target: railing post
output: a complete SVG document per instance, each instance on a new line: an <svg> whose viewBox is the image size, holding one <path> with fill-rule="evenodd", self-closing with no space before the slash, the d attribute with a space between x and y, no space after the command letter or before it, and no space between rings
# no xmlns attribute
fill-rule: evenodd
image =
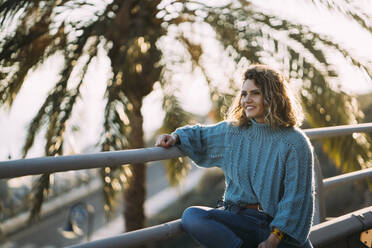
<svg viewBox="0 0 372 248"><path fill-rule="evenodd" d="M313 221L314 225L318 224L324 221L325 221L326 216L325 203L324 192L323 177L319 161L317 156L314 152L314 163L315 181L315 210L314 217Z"/></svg>

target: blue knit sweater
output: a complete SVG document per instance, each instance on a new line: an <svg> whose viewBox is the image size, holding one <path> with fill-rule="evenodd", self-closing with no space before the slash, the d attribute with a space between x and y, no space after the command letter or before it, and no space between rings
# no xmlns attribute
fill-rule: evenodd
<svg viewBox="0 0 372 248"><path fill-rule="evenodd" d="M261 203L263 211L273 217L270 227L276 227L302 244L308 237L313 215L313 154L312 147L308 139L299 128L274 128L265 124L257 123L252 120L252 126L242 128L233 126L230 122L225 121L209 126L196 125L179 128L174 132L179 136L180 142L177 146L198 165L204 167L219 167L224 171L226 187L223 200L244 203Z"/></svg>

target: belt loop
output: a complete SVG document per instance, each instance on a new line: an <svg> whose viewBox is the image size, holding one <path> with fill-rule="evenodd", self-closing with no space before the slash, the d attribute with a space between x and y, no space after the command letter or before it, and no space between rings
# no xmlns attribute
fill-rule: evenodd
<svg viewBox="0 0 372 248"><path fill-rule="evenodd" d="M259 212L263 212L263 209L262 209L260 204L257 204L257 209Z"/></svg>

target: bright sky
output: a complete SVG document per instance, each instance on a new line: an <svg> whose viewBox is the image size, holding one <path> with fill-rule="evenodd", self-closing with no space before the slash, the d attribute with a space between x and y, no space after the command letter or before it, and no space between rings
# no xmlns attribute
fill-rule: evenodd
<svg viewBox="0 0 372 248"><path fill-rule="evenodd" d="M0 109L0 136L2 140L0 144L0 160L6 160L9 153L14 158L19 158L21 149L24 143L27 127L41 105L48 92L54 85L57 80L56 69L61 61L56 58L50 58L48 62L28 77L10 112ZM298 5L298 1L292 0L267 0L263 1L255 0L255 4L266 11L273 12L292 18L302 20L316 30L336 37L345 41L345 45L353 49L358 56L372 58L372 35L366 35L352 23L348 22L340 15L335 15L332 20L326 19L324 14L321 10ZM79 132L75 132L67 141L66 151L82 152L88 147L95 145L102 130L103 111L104 107L103 97L107 75L107 71L101 69L107 67L108 60L94 61L90 69L93 73L87 78L82 93L82 100L78 104L68 129L77 124L84 123ZM186 110L199 114L206 114L210 108L208 88L202 78L195 74L184 74L173 77L178 82L179 90L182 94L182 103ZM161 109L161 97L160 86L156 84L153 91L144 101L143 113L144 117L144 126L147 139L160 126L164 115ZM352 67L345 63L339 63L344 80L342 86L344 90L354 93L372 92L372 82ZM43 155L43 140L39 138L34 147L29 153L30 157ZM216 78L220 78L221 68L216 73ZM290 4L292 8L281 8ZM334 61L341 61L340 58L335 57ZM293 7L297 4L297 8Z"/></svg>
<svg viewBox="0 0 372 248"><path fill-rule="evenodd" d="M305 4L306 1L290 0L266 0L264 1L258 0L251 1L259 8L268 13L274 13L285 18L308 25L313 31L333 37L338 41L343 41L346 48L350 49L357 56L371 61L372 55L372 35L364 31L358 24L353 21L349 21L344 15L335 12L331 17L325 8L318 8L311 4ZM343 59L338 56L334 56L331 61L339 67L339 73L342 79L341 84L343 90L350 93L360 94L372 92L372 80L358 70L346 63ZM368 0L362 0L358 2L364 11L372 15L372 3ZM288 7L283 8L284 5Z"/></svg>

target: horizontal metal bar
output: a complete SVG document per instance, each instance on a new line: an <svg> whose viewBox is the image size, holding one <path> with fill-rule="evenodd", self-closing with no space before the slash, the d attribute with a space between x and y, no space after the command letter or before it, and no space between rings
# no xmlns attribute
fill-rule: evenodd
<svg viewBox="0 0 372 248"><path fill-rule="evenodd" d="M119 235L112 237L80 244L68 247L73 248L100 248L102 247L109 248L126 247L124 248L134 247L148 243L171 238L178 234L182 233L181 219L173 221L159 225L130 232Z"/></svg>
<svg viewBox="0 0 372 248"><path fill-rule="evenodd" d="M92 154L84 154L64 156L45 157L25 159L5 161L0 163L0 179L18 177L28 175L34 175L46 173L62 172L62 171L86 169L99 168L109 166L118 166L131 163L141 163L150 161L161 160L179 157L184 155L181 151L174 147L168 149L164 149L159 147L155 147L151 148L147 148L119 151L107 152L103 152ZM333 136L350 134L354 132L372 132L372 123L367 123L363 124L349 125L331 127L308 129L303 131L312 139L329 137Z"/></svg>
<svg viewBox="0 0 372 248"><path fill-rule="evenodd" d="M354 181L364 179L372 176L372 168L367 168L369 169L365 169L353 172L343 174L338 176L327 178L323 180L323 185L324 189L328 190L337 186Z"/></svg>
<svg viewBox="0 0 372 248"><path fill-rule="evenodd" d="M333 242L338 241L341 245L342 240L347 238L354 234L361 233L362 231L370 229L372 226L372 206L362 209L356 211L316 225L311 228L310 239L314 247L325 247ZM345 244L348 241L344 240Z"/></svg>
<svg viewBox="0 0 372 248"><path fill-rule="evenodd" d="M303 130L310 139L314 139L327 138L337 136L346 135L354 133L367 132L372 132L372 123L364 123L360 124L348 125L344 125L329 127L315 128Z"/></svg>
<svg viewBox="0 0 372 248"><path fill-rule="evenodd" d="M103 152L92 154L84 154L64 156L45 157L25 159L5 161L6 162L0 162L0 179L5 178L9 178L46 173L60 172L64 171L97 168L109 166L118 166L131 163L141 163L150 161L161 160L179 157L184 155L178 148L174 147L167 149L156 147L151 148L147 148L119 151L107 152Z"/></svg>
<svg viewBox="0 0 372 248"><path fill-rule="evenodd" d="M345 238L356 233L372 227L372 207L368 207L363 209L359 210L313 226L310 233L310 240L315 247L317 246L329 244L341 238ZM68 248L97 248L104 247L109 248L124 247L128 248L142 245L160 240L168 239L183 232L180 219L174 221L151 227L135 231L104 239L89 242L77 245L71 246Z"/></svg>

